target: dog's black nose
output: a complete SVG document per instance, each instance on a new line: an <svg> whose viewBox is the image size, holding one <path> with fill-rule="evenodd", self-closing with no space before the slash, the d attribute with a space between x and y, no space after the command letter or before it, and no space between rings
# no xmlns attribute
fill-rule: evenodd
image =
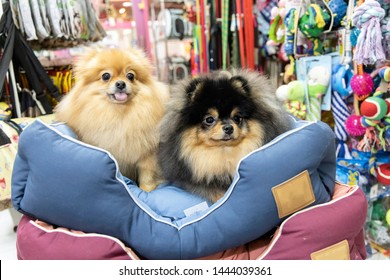
<svg viewBox="0 0 390 280"><path fill-rule="evenodd" d="M123 81L117 81L115 84L116 88L121 89L119 90L123 90L126 86L125 82Z"/></svg>
<svg viewBox="0 0 390 280"><path fill-rule="evenodd" d="M233 133L234 129L232 125L228 124L226 126L225 124L222 128L225 133L229 135L231 135Z"/></svg>

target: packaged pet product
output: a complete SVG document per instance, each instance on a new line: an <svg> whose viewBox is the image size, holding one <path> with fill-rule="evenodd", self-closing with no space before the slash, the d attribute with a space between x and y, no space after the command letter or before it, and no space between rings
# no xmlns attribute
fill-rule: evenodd
<svg viewBox="0 0 390 280"><path fill-rule="evenodd" d="M390 224L389 226L390 218L390 207L389 209L390 201L390 194L388 193L385 195L381 196L376 200L370 203L369 206L370 220L368 224L368 236L371 242L374 243L374 248L377 247L381 248L385 250L390 250Z"/></svg>

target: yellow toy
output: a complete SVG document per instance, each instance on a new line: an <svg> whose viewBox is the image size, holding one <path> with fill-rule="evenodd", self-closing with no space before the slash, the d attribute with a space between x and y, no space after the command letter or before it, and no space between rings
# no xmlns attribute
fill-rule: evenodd
<svg viewBox="0 0 390 280"><path fill-rule="evenodd" d="M12 114L10 106L6 103L4 102L0 102L0 120L6 120L10 119Z"/></svg>
<svg viewBox="0 0 390 280"><path fill-rule="evenodd" d="M281 86L277 89L276 94L277 98L284 103L286 110L290 112L293 115L301 119L305 119L306 117L307 110L306 106L304 102L304 86L302 82L296 80Z"/></svg>

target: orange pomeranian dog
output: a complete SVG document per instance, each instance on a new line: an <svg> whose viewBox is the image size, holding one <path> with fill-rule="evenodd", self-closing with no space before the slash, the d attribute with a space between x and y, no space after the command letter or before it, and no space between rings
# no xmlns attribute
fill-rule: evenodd
<svg viewBox="0 0 390 280"><path fill-rule="evenodd" d="M79 58L75 65L74 72L76 83L72 89L55 108L55 114L58 121L64 122L72 128L81 141L104 149L111 153L118 162L121 173L125 176L135 181L144 191L152 191L162 180L157 162L156 151L159 141L158 125L165 112L165 102L169 95L167 86L157 81L152 75L152 65L141 50L137 49L124 50L118 49L106 49L104 50L91 50Z"/></svg>

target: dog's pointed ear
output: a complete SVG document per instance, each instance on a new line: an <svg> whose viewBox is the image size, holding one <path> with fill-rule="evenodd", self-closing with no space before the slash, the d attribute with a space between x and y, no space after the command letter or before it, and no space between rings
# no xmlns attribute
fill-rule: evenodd
<svg viewBox="0 0 390 280"><path fill-rule="evenodd" d="M251 93L250 92L249 84L247 80L244 77L237 75L230 78L230 80L231 84L237 89L242 91L247 94Z"/></svg>
<svg viewBox="0 0 390 280"><path fill-rule="evenodd" d="M196 95L196 94L200 88L202 84L201 79L197 78L196 78L192 80L191 81L187 86L185 90L186 90L186 94L189 100L193 101Z"/></svg>

